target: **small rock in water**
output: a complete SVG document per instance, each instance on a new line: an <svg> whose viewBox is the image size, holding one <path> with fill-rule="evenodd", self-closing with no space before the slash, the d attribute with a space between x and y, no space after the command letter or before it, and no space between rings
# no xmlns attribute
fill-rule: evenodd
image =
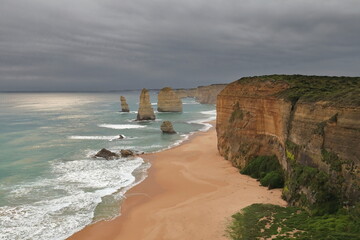
<svg viewBox="0 0 360 240"><path fill-rule="evenodd" d="M130 150L123 149L119 152L121 153L121 157L127 158L126 157L134 156L134 152Z"/></svg>
<svg viewBox="0 0 360 240"><path fill-rule="evenodd" d="M171 134L175 134L176 132L173 128L173 126L171 122L169 121L164 121L161 126L162 127L160 127L163 133Z"/></svg>
<svg viewBox="0 0 360 240"><path fill-rule="evenodd" d="M98 157L105 158L107 160L111 160L116 159L120 157L119 155L104 148L102 149L95 155L94 156L94 157Z"/></svg>

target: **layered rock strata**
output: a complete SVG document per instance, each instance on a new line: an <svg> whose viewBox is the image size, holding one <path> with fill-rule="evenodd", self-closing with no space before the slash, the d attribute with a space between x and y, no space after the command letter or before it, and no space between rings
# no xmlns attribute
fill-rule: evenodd
<svg viewBox="0 0 360 240"><path fill-rule="evenodd" d="M360 78L341 78L331 77L273 75L260 77L244 78L230 84L219 94L217 101L217 121L218 149L220 154L232 162L234 166L242 168L256 156L265 155L276 155L285 172L286 178L286 184L283 192L284 198L292 204L306 206L334 201L341 203L352 204L360 201L360 91Z"/></svg>
<svg viewBox="0 0 360 240"><path fill-rule="evenodd" d="M220 92L225 88L227 84L211 84L213 85L205 86L201 86L196 89L195 99L200 103L205 104L216 104L217 97Z"/></svg>
<svg viewBox="0 0 360 240"><path fill-rule="evenodd" d="M129 112L130 110L128 105L126 101L126 98L123 96L120 97L122 112Z"/></svg>
<svg viewBox="0 0 360 240"><path fill-rule="evenodd" d="M227 84L211 84L213 85L205 86L200 86L196 88L186 89L176 89L175 91L177 95L181 98L192 97L190 98L195 98L199 103L206 104L216 104L216 100L217 96L220 92L222 90L226 87Z"/></svg>
<svg viewBox="0 0 360 240"><path fill-rule="evenodd" d="M137 120L155 120L155 116L153 108L151 106L149 91L146 89L142 89L142 91L140 97L139 107L137 117L136 121Z"/></svg>
<svg viewBox="0 0 360 240"><path fill-rule="evenodd" d="M164 87L166 88L161 89L158 95L158 99L157 110L160 112L182 112L182 102L178 95L175 93L173 89L169 87Z"/></svg>
<svg viewBox="0 0 360 240"><path fill-rule="evenodd" d="M186 98L191 97L189 98L194 98L196 93L196 88L192 88L188 89L176 89L174 90L176 94L177 94L179 98Z"/></svg>

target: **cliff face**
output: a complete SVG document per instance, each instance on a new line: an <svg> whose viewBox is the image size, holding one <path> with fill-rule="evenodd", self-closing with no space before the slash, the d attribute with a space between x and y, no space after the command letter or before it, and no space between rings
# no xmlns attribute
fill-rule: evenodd
<svg viewBox="0 0 360 240"><path fill-rule="evenodd" d="M123 96L120 97L122 112L127 112L131 111L129 109L128 103L127 105L126 98Z"/></svg>
<svg viewBox="0 0 360 240"><path fill-rule="evenodd" d="M175 89L174 91L178 96L180 98L185 98L189 97L194 98L196 93L196 88L193 88L189 89Z"/></svg>
<svg viewBox="0 0 360 240"><path fill-rule="evenodd" d="M199 103L204 104L216 104L217 95L225 88L227 84L212 84L214 85L204 86L200 86L196 88L190 89L176 89L175 91L178 95L180 98L191 97L196 99Z"/></svg>
<svg viewBox="0 0 360 240"><path fill-rule="evenodd" d="M158 105L157 103L158 108L157 108L159 112L182 112L182 102L178 95L174 92L172 88L168 87L164 87L166 88L161 89L158 95Z"/></svg>
<svg viewBox="0 0 360 240"><path fill-rule="evenodd" d="M348 78L350 85L346 89L343 85L349 83L336 78L329 79L318 77L311 77L316 86L308 86L310 89L303 89L298 85L303 83L303 79L308 80L305 76L275 76L259 77L241 79L228 85L219 95L217 101L217 119L218 149L221 155L232 162L234 166L242 168L256 156L267 155L276 155L285 172L286 180L283 194L286 200L295 205L305 205L319 204L334 200L343 203L353 203L360 201L360 114L359 99L360 79L354 78ZM326 86L327 80L335 82L331 91L331 86ZM338 91L338 85L345 88ZM329 92L323 92L328 88ZM321 84L325 84L323 89Z"/></svg>
<svg viewBox="0 0 360 240"><path fill-rule="evenodd" d="M216 104L217 95L226 87L226 84L212 84L214 85L205 86L201 86L196 89L195 98L199 103L206 104Z"/></svg>
<svg viewBox="0 0 360 240"><path fill-rule="evenodd" d="M240 84L234 83L230 84L219 94L217 104L217 120L218 148L221 155L233 162L235 166L244 167L252 157L259 155L264 155L267 153L278 154L277 148L281 147L284 143L287 137L287 125L290 117L291 103L278 99L272 95L287 88L287 84L280 83L275 85L269 82L258 83Z"/></svg>
<svg viewBox="0 0 360 240"><path fill-rule="evenodd" d="M142 91L140 97L139 109L138 112L136 121L137 120L155 120L155 116L153 108L151 106L149 91L146 89L142 89Z"/></svg>

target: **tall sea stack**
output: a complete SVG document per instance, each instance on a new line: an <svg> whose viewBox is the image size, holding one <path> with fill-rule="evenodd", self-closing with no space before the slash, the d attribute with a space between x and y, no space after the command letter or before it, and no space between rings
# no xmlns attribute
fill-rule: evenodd
<svg viewBox="0 0 360 240"><path fill-rule="evenodd" d="M173 89L169 87L164 87L166 88L161 89L158 95L158 106L157 110L160 112L182 112L182 102L178 95L177 95Z"/></svg>
<svg viewBox="0 0 360 240"><path fill-rule="evenodd" d="M127 105L126 98L123 96L120 97L122 112L127 112L131 111L129 109L128 103Z"/></svg>
<svg viewBox="0 0 360 240"><path fill-rule="evenodd" d="M148 90L144 88L141 93L140 98L139 108L136 121L137 120L155 120L155 116L153 108L151 106L149 91Z"/></svg>

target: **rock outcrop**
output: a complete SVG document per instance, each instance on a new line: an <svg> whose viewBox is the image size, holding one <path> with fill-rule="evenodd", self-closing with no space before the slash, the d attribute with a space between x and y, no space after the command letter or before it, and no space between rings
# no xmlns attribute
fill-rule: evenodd
<svg viewBox="0 0 360 240"><path fill-rule="evenodd" d="M168 134L175 134L176 132L173 127L172 123L169 121L164 121L161 126L161 128L160 126L162 132Z"/></svg>
<svg viewBox="0 0 360 240"><path fill-rule="evenodd" d="M151 106L149 91L146 89L142 89L142 91L140 97L139 107L137 117L136 121L137 120L155 120L155 116L153 108Z"/></svg>
<svg viewBox="0 0 360 240"><path fill-rule="evenodd" d="M125 158L128 157L134 156L134 152L130 150L126 149L123 149L119 152L121 153L121 157Z"/></svg>
<svg viewBox="0 0 360 240"><path fill-rule="evenodd" d="M205 86L200 86L196 88L186 89L176 89L175 91L177 95L181 98L192 97L190 98L195 98L199 103L204 104L216 104L217 95L228 85L226 84L211 84L213 85Z"/></svg>
<svg viewBox="0 0 360 240"><path fill-rule="evenodd" d="M158 95L158 99L157 110L160 112L182 112L182 102L178 95L175 93L173 89L169 87L164 87L166 88L161 89Z"/></svg>
<svg viewBox="0 0 360 240"><path fill-rule="evenodd" d="M243 78L228 85L219 95L217 101L217 121L218 149L220 154L232 162L234 166L242 168L256 156L265 155L276 155L285 172L286 179L283 195L292 205L315 206L331 202L353 204L360 201L360 78L330 77L272 75L268 76Z"/></svg>
<svg viewBox="0 0 360 240"><path fill-rule="evenodd" d="M104 148L102 149L95 155L93 156L96 158L98 157L103 158L107 160L111 160L116 159L120 157L119 155Z"/></svg>
<svg viewBox="0 0 360 240"><path fill-rule="evenodd" d="M126 101L126 98L123 96L120 97L122 112L129 112L130 110L128 105Z"/></svg>

